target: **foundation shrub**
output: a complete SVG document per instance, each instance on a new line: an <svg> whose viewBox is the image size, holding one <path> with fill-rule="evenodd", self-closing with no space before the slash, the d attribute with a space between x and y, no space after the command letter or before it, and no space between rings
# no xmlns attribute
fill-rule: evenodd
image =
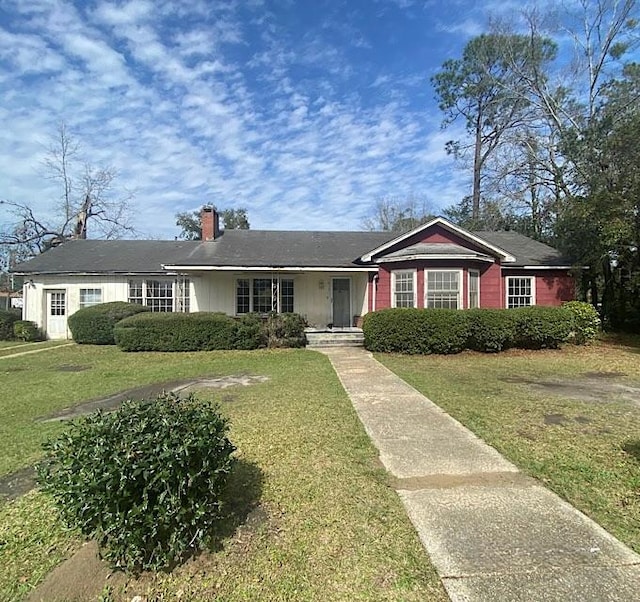
<svg viewBox="0 0 640 602"><path fill-rule="evenodd" d="M265 329L267 343L270 348L279 347L293 348L304 347L306 344L306 338L305 333L306 321L301 315L294 313L272 313L267 316L266 321L264 325Z"/></svg>
<svg viewBox="0 0 640 602"><path fill-rule="evenodd" d="M148 308L139 304L123 302L110 302L95 305L80 309L70 316L68 320L68 326L71 331L73 340L77 343L82 344L111 345L115 344L114 335L114 327L121 320L133 315L149 312Z"/></svg>
<svg viewBox="0 0 640 602"><path fill-rule="evenodd" d="M601 319L595 307L589 303L577 301L564 302L563 307L573 313L573 329L568 341L577 344L586 344L596 339L601 331Z"/></svg>
<svg viewBox="0 0 640 602"><path fill-rule="evenodd" d="M14 323L20 319L20 314L11 310L0 310L0 340L12 340L14 337Z"/></svg>
<svg viewBox="0 0 640 602"><path fill-rule="evenodd" d="M469 327L469 333L468 348L483 352L498 352L513 346L515 341L516 317L512 310L496 309L472 309L467 311Z"/></svg>
<svg viewBox="0 0 640 602"><path fill-rule="evenodd" d="M43 338L41 331L35 323L31 321L21 320L16 320L13 325L14 337L19 340L26 342L33 342L42 340Z"/></svg>
<svg viewBox="0 0 640 602"><path fill-rule="evenodd" d="M365 315L363 325L365 348L375 352L394 352L410 354L450 354L469 349L485 352L496 352L512 347L529 349L556 348L568 339L573 329L574 320L571 310L561 307L527 307L515 309L481 309L465 310L396 308L381 310Z"/></svg>
<svg viewBox="0 0 640 602"><path fill-rule="evenodd" d="M503 311L513 312L516 321L514 346L519 348L530 349L558 348L560 344L567 341L573 329L573 315L570 310L562 307L531 306Z"/></svg>
<svg viewBox="0 0 640 602"><path fill-rule="evenodd" d="M114 333L117 345L124 351L162 351L167 352L190 351L227 350L236 348L237 321L223 313L198 312L196 313L149 313L132 316L121 321L116 325Z"/></svg>
<svg viewBox="0 0 640 602"><path fill-rule="evenodd" d="M469 324L466 312L444 309L431 310L408 308L383 309L364 316L363 327L366 348L372 351L393 352L412 354L445 354L458 353L467 347L469 336Z"/></svg>
<svg viewBox="0 0 640 602"><path fill-rule="evenodd" d="M268 340L265 323L260 314L252 313L243 315L236 323L235 349L244 350L249 350L266 347L268 343Z"/></svg>
<svg viewBox="0 0 640 602"><path fill-rule="evenodd" d="M157 569L174 565L205 545L221 515L221 495L233 464L232 454L235 448L228 438L228 423L215 406L193 397L181 398L171 393L164 393L152 400L127 401L116 411L106 414L101 411L74 421L63 434L45 444L45 459L36 467L41 488L52 496L69 526L80 529L83 534L98 541L103 556L116 568L132 570Z"/></svg>

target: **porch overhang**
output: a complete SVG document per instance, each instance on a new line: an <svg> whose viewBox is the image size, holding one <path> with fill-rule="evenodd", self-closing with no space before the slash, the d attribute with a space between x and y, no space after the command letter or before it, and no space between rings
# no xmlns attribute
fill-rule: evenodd
<svg viewBox="0 0 640 602"><path fill-rule="evenodd" d="M337 267L327 266L322 267L312 266L240 266L218 265L171 265L167 264L162 266L164 270L179 271L201 271L205 272L218 271L228 271L267 272L327 272L331 273L378 272L378 266L372 266Z"/></svg>

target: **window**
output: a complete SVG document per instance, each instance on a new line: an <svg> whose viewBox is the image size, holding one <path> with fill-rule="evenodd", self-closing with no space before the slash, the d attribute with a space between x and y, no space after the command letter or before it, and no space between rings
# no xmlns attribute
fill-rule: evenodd
<svg viewBox="0 0 640 602"><path fill-rule="evenodd" d="M237 315L252 312L264 314L274 311L282 313L294 311L294 280L282 278L257 278L253 279L237 279L236 284L236 309Z"/></svg>
<svg viewBox="0 0 640 602"><path fill-rule="evenodd" d="M238 279L236 287L236 314L250 313L250 281L247 279Z"/></svg>
<svg viewBox="0 0 640 602"><path fill-rule="evenodd" d="M50 316L66 316L66 297L65 292L50 292Z"/></svg>
<svg viewBox="0 0 640 602"><path fill-rule="evenodd" d="M173 286L171 282L156 280L146 280L146 305L151 308L151 312L169 312L173 311Z"/></svg>
<svg viewBox="0 0 640 602"><path fill-rule="evenodd" d="M477 270L468 270L468 308L480 308L480 296L479 292L480 282L480 272Z"/></svg>
<svg viewBox="0 0 640 602"><path fill-rule="evenodd" d="M427 270L425 281L425 307L430 308L440 308L457 309L461 307L460 298L460 291L461 271Z"/></svg>
<svg viewBox="0 0 640 602"><path fill-rule="evenodd" d="M262 314L277 310L277 280L269 278L258 278L253 280L253 311ZM275 290L276 294L274 297L274 291Z"/></svg>
<svg viewBox="0 0 640 602"><path fill-rule="evenodd" d="M82 308L102 303L102 290L98 288L91 288L89 289L80 289L80 300L79 304L80 308Z"/></svg>
<svg viewBox="0 0 640 602"><path fill-rule="evenodd" d="M280 289L281 289L280 302L280 311L283 313L292 313L294 310L294 284L293 280L289 279L282 279Z"/></svg>
<svg viewBox="0 0 640 602"><path fill-rule="evenodd" d="M158 280L154 279L142 280L130 280L128 300L131 303L137 303L149 307L152 312L190 312L190 296L189 294L190 282L187 278L179 278L175 280Z"/></svg>
<svg viewBox="0 0 640 602"><path fill-rule="evenodd" d="M534 305L534 277L507 277L507 307L510 308L525 307Z"/></svg>
<svg viewBox="0 0 640 602"><path fill-rule="evenodd" d="M405 308L415 307L416 273L414 270L406 270L402 271L392 271L392 307Z"/></svg>

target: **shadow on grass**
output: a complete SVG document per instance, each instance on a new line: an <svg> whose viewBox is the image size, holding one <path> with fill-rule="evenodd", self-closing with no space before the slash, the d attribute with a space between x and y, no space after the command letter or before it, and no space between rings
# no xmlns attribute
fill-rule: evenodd
<svg viewBox="0 0 640 602"><path fill-rule="evenodd" d="M622 449L628 454L633 457L636 461L640 462L640 440L629 440L622 445Z"/></svg>
<svg viewBox="0 0 640 602"><path fill-rule="evenodd" d="M215 528L209 535L209 550L214 552L222 549L224 541L234 536L240 526L247 524L252 527L258 526L262 522L259 518L261 514L257 512L262 492L264 479L263 472L257 464L243 459L237 459L222 497L223 507L223 517L217 524Z"/></svg>

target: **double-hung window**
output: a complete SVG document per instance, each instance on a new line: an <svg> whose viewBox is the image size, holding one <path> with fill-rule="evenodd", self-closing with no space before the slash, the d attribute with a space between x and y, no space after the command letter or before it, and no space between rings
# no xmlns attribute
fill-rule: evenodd
<svg viewBox="0 0 640 602"><path fill-rule="evenodd" d="M79 308L83 308L102 303L102 289L98 288L86 288L80 290Z"/></svg>
<svg viewBox="0 0 640 602"><path fill-rule="evenodd" d="M131 303L137 303L149 307L152 312L190 312L190 302L189 293L190 283L188 279L184 278L180 278L175 280L159 279L143 279L129 280L129 286L128 301Z"/></svg>
<svg viewBox="0 0 640 602"><path fill-rule="evenodd" d="M285 313L294 311L294 280L289 278L244 278L236 280L236 314L243 314L253 312L263 314L272 312Z"/></svg>
<svg viewBox="0 0 640 602"><path fill-rule="evenodd" d="M535 304L535 282L534 277L530 276L507 277L507 308L527 307Z"/></svg>
<svg viewBox="0 0 640 602"><path fill-rule="evenodd" d="M411 308L416 307L416 270L398 270L392 272L392 306L400 308Z"/></svg>
<svg viewBox="0 0 640 602"><path fill-rule="evenodd" d="M425 270L425 308L436 308L461 309L461 270Z"/></svg>
<svg viewBox="0 0 640 602"><path fill-rule="evenodd" d="M468 272L468 308L480 308L480 271L471 269Z"/></svg>

